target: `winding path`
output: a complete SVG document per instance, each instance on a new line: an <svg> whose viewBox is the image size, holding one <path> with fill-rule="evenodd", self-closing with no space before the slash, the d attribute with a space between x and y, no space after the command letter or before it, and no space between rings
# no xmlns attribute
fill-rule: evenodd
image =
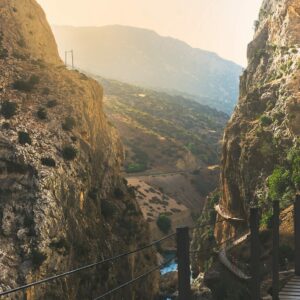
<svg viewBox="0 0 300 300"><path fill-rule="evenodd" d="M226 220L230 221L234 221L243 222L246 220L240 218L234 217L230 215L223 209L222 209L221 205L217 204L219 205L215 205L215 209L218 214L223 218Z"/></svg>
<svg viewBox="0 0 300 300"><path fill-rule="evenodd" d="M231 272L239 278L245 280L249 280L251 277L247 275L234 264L230 261L227 255L227 251L240 244L246 240L248 238L249 234L250 233L248 233L244 235L235 240L227 247L226 246L226 245L220 249L219 254L219 259L222 264Z"/></svg>

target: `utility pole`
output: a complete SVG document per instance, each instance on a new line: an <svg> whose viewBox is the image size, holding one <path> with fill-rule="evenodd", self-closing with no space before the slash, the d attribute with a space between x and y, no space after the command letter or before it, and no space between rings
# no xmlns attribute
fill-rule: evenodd
<svg viewBox="0 0 300 300"><path fill-rule="evenodd" d="M72 69L74 69L74 51L72 50L68 50L70 51L65 51L65 65L68 66L68 54L70 53L71 55Z"/></svg>

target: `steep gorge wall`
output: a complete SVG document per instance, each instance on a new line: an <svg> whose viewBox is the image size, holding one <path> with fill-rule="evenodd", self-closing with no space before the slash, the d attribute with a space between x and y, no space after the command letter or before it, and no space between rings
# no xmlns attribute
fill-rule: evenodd
<svg viewBox="0 0 300 300"><path fill-rule="evenodd" d="M0 0L0 95L1 107L0 127L0 290L4 290L112 256L148 243L149 233L133 195L120 175L120 166L124 157L117 132L108 124L102 109L102 89L96 82L77 72L67 70L59 59L55 42L42 10L34 0ZM27 291L28 299L90 299L142 272L155 264L155 256L150 250L142 253L96 269ZM143 281L132 288L121 292L126 299L151 299L156 290L156 275L152 275L147 282ZM8 102L17 108L14 115L4 117L4 107ZM65 149L76 149L76 157L72 160ZM63 124L71 119L76 121L68 130ZM110 299L120 299L119 293ZM29 83L30 87L24 88L24 82ZM25 137L26 143L21 140Z"/></svg>
<svg viewBox="0 0 300 300"><path fill-rule="evenodd" d="M279 166L286 170L290 180L277 195L282 201L282 206L287 206L299 188L297 181L292 173L299 167L288 161L288 153L293 149L297 152L299 148L300 120L300 95L299 91L300 79L300 0L265 0L261 8L254 39L248 46L248 66L241 79L240 86L240 99L224 133L223 156L222 164L220 209L228 215L245 220L242 222L232 222L224 219L219 215L217 220L225 222L216 224L215 234L219 242L236 234L247 227L248 212L251 203L259 203L263 210L268 208L272 194L268 185L268 177L273 174L275 169Z"/></svg>

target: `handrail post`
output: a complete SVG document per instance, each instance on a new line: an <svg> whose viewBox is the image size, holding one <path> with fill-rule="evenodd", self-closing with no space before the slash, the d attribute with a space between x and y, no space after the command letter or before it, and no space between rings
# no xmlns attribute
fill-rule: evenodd
<svg viewBox="0 0 300 300"><path fill-rule="evenodd" d="M260 298L260 253L259 230L259 213L258 208L251 208L250 211L250 229L251 233L250 237L251 245L251 298L253 300L259 300Z"/></svg>
<svg viewBox="0 0 300 300"><path fill-rule="evenodd" d="M279 205L279 201L274 201L273 204L273 220L272 225L273 235L272 264L272 271L273 275L272 282L272 299L274 300L278 300L279 298L279 216L280 210Z"/></svg>
<svg viewBox="0 0 300 300"><path fill-rule="evenodd" d="M189 237L189 227L180 227L176 229L177 241L177 247L178 269L178 282L179 300L191 300L191 288L190 279L191 275L190 268L190 261L189 248L190 244Z"/></svg>
<svg viewBox="0 0 300 300"><path fill-rule="evenodd" d="M294 205L294 225L295 245L295 274L298 276L300 276L300 254L299 256L300 250L300 197L299 193L296 197Z"/></svg>

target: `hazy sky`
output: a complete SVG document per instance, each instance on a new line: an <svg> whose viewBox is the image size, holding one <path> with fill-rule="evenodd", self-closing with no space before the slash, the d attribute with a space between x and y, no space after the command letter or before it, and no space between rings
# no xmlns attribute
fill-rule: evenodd
<svg viewBox="0 0 300 300"><path fill-rule="evenodd" d="M145 28L152 29L162 35L178 38L186 42L192 46L215 52L223 57L234 61L245 66L246 64L246 51L247 45L253 37L253 24L258 15L260 5L263 0L37 0L43 7L51 24L62 25L87 26L99 26L115 24L127 25Z"/></svg>

